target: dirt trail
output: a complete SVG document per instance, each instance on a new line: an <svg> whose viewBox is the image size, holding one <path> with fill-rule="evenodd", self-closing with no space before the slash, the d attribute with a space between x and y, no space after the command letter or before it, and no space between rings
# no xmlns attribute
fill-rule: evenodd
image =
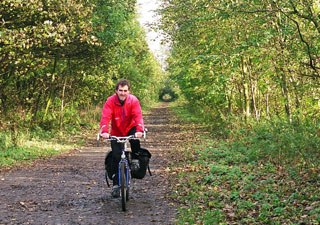
<svg viewBox="0 0 320 225"><path fill-rule="evenodd" d="M167 163L166 155L174 146L175 140L168 137L176 131L176 127L168 125L171 113L166 104L162 103L155 108L144 114L145 123L149 130L147 143L142 142L142 146L150 150L152 154L151 163L152 178L148 175L142 180L134 180L133 189L126 213L121 211L120 199L112 199L104 178L104 160L105 154L109 147L94 147L94 136L90 137L92 144L76 152L55 158L45 162L40 162L33 166L0 173L0 224L108 224L173 224L176 212L173 205L165 199L168 188L165 170Z"/></svg>

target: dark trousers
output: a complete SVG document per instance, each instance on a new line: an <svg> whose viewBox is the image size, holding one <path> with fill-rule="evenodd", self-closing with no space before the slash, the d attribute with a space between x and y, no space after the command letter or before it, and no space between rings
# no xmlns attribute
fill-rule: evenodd
<svg viewBox="0 0 320 225"><path fill-rule="evenodd" d="M112 156L112 166L113 174L115 174L114 178L113 179L113 185L118 185L119 181L118 173L119 163L119 162L121 158L121 144L114 140L112 142L111 140ZM133 155L134 153L139 151L140 147L140 141L138 140L130 140L130 144ZM136 132L136 127L134 127L128 132L127 136L132 135L134 135Z"/></svg>

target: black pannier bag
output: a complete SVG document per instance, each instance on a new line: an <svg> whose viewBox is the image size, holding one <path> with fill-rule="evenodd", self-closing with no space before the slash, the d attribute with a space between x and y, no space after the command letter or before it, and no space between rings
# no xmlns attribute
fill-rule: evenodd
<svg viewBox="0 0 320 225"><path fill-rule="evenodd" d="M114 174L112 170L112 165L113 161L112 156L112 150L110 150L107 154L105 158L105 177L107 182L108 182L107 178L109 178L111 181ZM127 152L126 154L127 158L129 158Z"/></svg>
<svg viewBox="0 0 320 225"><path fill-rule="evenodd" d="M149 166L149 162L151 157L151 153L146 149L144 148L140 148L140 149L137 153L133 154L132 155L132 161L138 160L138 164L133 165L133 162L131 162L131 174L132 178L141 179L145 177L147 169L149 170L149 174L152 175ZM109 151L106 156L105 159L105 178L108 185L109 187L108 177L111 181L113 176L114 175L112 169L112 151Z"/></svg>
<svg viewBox="0 0 320 225"><path fill-rule="evenodd" d="M151 174L149 167L149 161L151 157L151 153L146 149L144 148L140 148L140 150L132 155L132 161L138 160L138 165L135 165L133 169L133 165L132 164L131 170L131 174L132 178L141 179L142 179L145 177L147 169L149 170L150 176Z"/></svg>

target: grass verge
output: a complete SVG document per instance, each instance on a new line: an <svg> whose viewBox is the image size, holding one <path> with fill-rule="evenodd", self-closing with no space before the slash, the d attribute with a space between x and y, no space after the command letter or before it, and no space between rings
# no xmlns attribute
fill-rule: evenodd
<svg viewBox="0 0 320 225"><path fill-rule="evenodd" d="M14 167L18 165L25 165L37 159L41 159L64 153L79 147L83 145L87 136L81 136L79 132L78 132L77 138L74 138L75 132L71 135L66 132L58 132L53 134L53 132L44 131L40 129L29 131L25 129L23 134L21 133L17 135L18 139L17 144L11 144L11 134L6 132L0 132L0 168L4 168L8 169Z"/></svg>
<svg viewBox="0 0 320 225"><path fill-rule="evenodd" d="M26 165L37 159L42 159L65 153L84 145L88 140L88 136L92 136L92 134L98 132L98 120L100 119L101 109L97 107L93 107L71 114L74 116L67 116L62 130L58 128L57 121L51 121L46 124L36 124L32 127L23 121L13 130L8 126L0 131L0 169L9 169L16 166ZM50 123L50 127L46 125Z"/></svg>

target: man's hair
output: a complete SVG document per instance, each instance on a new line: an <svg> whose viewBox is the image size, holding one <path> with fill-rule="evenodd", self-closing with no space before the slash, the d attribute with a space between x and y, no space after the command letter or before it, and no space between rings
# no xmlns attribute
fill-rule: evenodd
<svg viewBox="0 0 320 225"><path fill-rule="evenodd" d="M128 86L128 90L130 90L130 84L128 80L126 79L120 79L117 83L115 87L115 90L118 90L119 86Z"/></svg>

